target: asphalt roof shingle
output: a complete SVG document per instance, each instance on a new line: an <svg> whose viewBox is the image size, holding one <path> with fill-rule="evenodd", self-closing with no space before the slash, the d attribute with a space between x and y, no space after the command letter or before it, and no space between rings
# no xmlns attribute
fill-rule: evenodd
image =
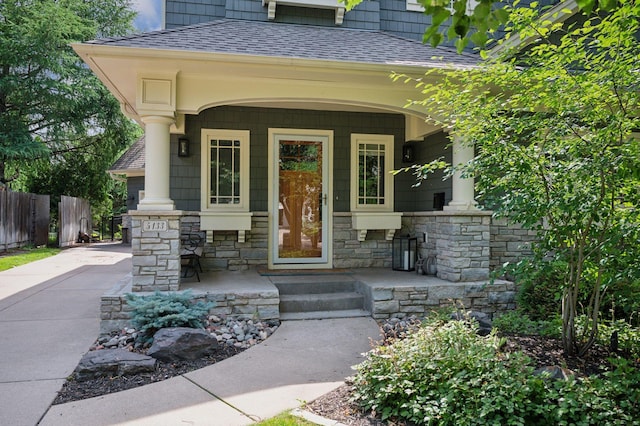
<svg viewBox="0 0 640 426"><path fill-rule="evenodd" d="M475 55L467 53L458 54L455 50L441 46L434 48L419 42L381 31L361 30L336 27L324 27L268 22L223 19L202 24L193 25L118 38L110 38L91 41L87 44L142 48L232 54L281 58L297 58L359 63L411 65L429 67L441 67L445 65L463 66L474 66L480 59Z"/></svg>
<svg viewBox="0 0 640 426"><path fill-rule="evenodd" d="M129 170L143 170L145 167L145 136L143 135L126 151L116 160L109 170L119 172Z"/></svg>

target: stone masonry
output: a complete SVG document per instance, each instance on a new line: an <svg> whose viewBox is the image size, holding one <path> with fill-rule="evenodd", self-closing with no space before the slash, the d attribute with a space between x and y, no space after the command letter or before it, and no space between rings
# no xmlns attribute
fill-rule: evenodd
<svg viewBox="0 0 640 426"><path fill-rule="evenodd" d="M274 285L273 289L259 292L241 290L232 292L212 291L205 293L194 293L194 302L200 301L213 302L213 306L210 310L209 314L241 319L258 319L262 320L279 319L279 294ZM132 281L130 276L122 280L109 292L103 295L101 301L101 335L130 326L129 321L131 317L132 308L127 304L125 295L132 291ZM138 293L142 296L146 293Z"/></svg>
<svg viewBox="0 0 640 426"><path fill-rule="evenodd" d="M515 301L516 289L514 283L506 281L497 281L493 283L479 282L455 283L431 282L427 279L419 283L412 282L405 285L384 286L378 285L367 287L367 295L373 319L383 319L395 317L404 317L412 315L424 316L437 307L456 306L464 309L483 312L493 317L493 315L515 309Z"/></svg>
<svg viewBox="0 0 640 426"><path fill-rule="evenodd" d="M183 212L177 211L158 212L140 211L131 211L132 229L132 292L161 291L175 291L179 290L180 272L180 218Z"/></svg>
<svg viewBox="0 0 640 426"><path fill-rule="evenodd" d="M424 258L432 257L436 260L437 276L442 279L453 282L470 282L484 280L488 278L490 270L491 248L491 212L479 211L466 211L462 212L429 212L405 214L403 218L403 227L411 230L418 236L426 235L426 241L419 243L419 250Z"/></svg>

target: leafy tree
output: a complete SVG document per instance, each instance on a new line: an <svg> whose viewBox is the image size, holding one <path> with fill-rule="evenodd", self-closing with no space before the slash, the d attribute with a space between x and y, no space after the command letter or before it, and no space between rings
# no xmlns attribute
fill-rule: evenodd
<svg viewBox="0 0 640 426"><path fill-rule="evenodd" d="M431 25L426 29L423 40L436 46L443 42L445 38L454 42L460 52L471 43L482 48L496 38L497 31L508 22L510 8L519 6L520 0L505 1L497 0L481 0L472 3L468 0L416 0L424 9L424 14L431 17ZM588 14L597 8L604 11L613 11L625 0L577 0L576 4L580 10ZM343 0L349 11L364 0ZM559 0L560 4L569 4L571 0ZM538 1L530 2L534 8L538 8Z"/></svg>
<svg viewBox="0 0 640 426"><path fill-rule="evenodd" d="M621 282L638 282L640 271L637 260L640 250L640 144L637 132L640 127L640 73L638 69L640 46L636 37L640 28L640 2L619 2L616 10L600 9L580 22L551 28L527 9L513 10L508 26L511 31L535 34L540 42L517 55L486 62L475 70L431 71L421 80L398 76L416 84L423 99L412 103L426 106L433 117L447 117L436 121L475 146L477 155L469 164L458 165L466 175L475 177L479 196L485 205L495 210L496 215L506 217L538 231L539 240L535 247L535 257L528 262L538 268L553 267L561 286L564 349L570 355L583 355L592 345L597 335L601 300L608 288ZM579 326L575 321L580 309L589 317L587 324Z"/></svg>
<svg viewBox="0 0 640 426"><path fill-rule="evenodd" d="M50 169L59 167L65 181L70 176L62 170L72 171L79 158L99 146L113 152L131 140L132 125L124 120L117 103L90 70L70 48L70 43L106 36L121 35L131 31L134 13L129 7L129 0L88 1L84 0L5 0L0 3L0 187L17 178L22 168L34 172L33 159L51 159ZM84 172L77 168L79 174Z"/></svg>

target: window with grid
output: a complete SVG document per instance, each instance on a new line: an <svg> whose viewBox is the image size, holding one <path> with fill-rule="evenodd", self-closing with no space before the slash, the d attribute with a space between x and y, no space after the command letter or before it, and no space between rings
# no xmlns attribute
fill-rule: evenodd
<svg viewBox="0 0 640 426"><path fill-rule="evenodd" d="M222 210L248 208L248 182L249 178L248 167L249 131L216 130L206 129L203 133L203 178L204 200L203 210Z"/></svg>
<svg viewBox="0 0 640 426"><path fill-rule="evenodd" d="M393 166L393 135L374 135L352 134L352 153L351 206L353 211L362 210L382 211L393 210L393 177L391 173Z"/></svg>
<svg viewBox="0 0 640 426"><path fill-rule="evenodd" d="M210 197L209 201L210 205L229 204L240 204L240 141L231 139L212 139L209 141L210 147Z"/></svg>
<svg viewBox="0 0 640 426"><path fill-rule="evenodd" d="M384 204L385 196L385 144L358 143L358 205L380 205Z"/></svg>

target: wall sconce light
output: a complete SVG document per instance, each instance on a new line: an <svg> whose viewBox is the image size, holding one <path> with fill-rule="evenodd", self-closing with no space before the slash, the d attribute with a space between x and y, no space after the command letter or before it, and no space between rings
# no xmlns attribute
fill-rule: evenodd
<svg viewBox="0 0 640 426"><path fill-rule="evenodd" d="M411 144L404 144L402 148L402 162L405 163L410 163L414 162L415 154L415 150L413 145Z"/></svg>
<svg viewBox="0 0 640 426"><path fill-rule="evenodd" d="M178 143L178 156L181 157L187 157L191 154L190 153L189 147L190 143L189 139L185 138L179 138Z"/></svg>

